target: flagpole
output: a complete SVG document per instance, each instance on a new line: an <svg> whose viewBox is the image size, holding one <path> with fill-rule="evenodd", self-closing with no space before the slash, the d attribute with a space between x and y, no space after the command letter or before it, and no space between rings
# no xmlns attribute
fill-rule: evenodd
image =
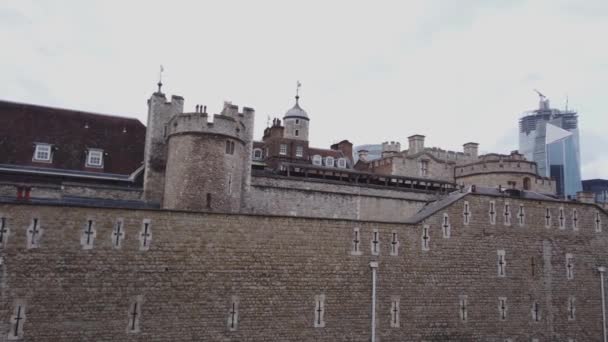
<svg viewBox="0 0 608 342"><path fill-rule="evenodd" d="M567 138L563 139L562 140L562 150L563 170L563 184L564 198L567 198L566 189L566 165L565 142Z"/></svg>

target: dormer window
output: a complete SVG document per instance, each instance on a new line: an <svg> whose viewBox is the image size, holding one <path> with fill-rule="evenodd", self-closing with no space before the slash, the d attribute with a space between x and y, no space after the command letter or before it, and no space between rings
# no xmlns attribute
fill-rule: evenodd
<svg viewBox="0 0 608 342"><path fill-rule="evenodd" d="M303 157L303 146L296 146L296 157Z"/></svg>
<svg viewBox="0 0 608 342"><path fill-rule="evenodd" d="M319 155L314 155L312 160L313 164L313 165L320 166L322 165L322 157Z"/></svg>
<svg viewBox="0 0 608 342"><path fill-rule="evenodd" d="M35 148L33 159L33 161L40 162L51 162L52 160L52 151L51 146L50 144L40 143L36 143Z"/></svg>
<svg viewBox="0 0 608 342"><path fill-rule="evenodd" d="M99 168L103 167L103 150L97 149L89 149L87 153L87 157L86 164L87 167L94 167Z"/></svg>
<svg viewBox="0 0 608 342"><path fill-rule="evenodd" d="M256 160L261 160L262 158L262 150L258 148L255 148L253 152L253 159Z"/></svg>
<svg viewBox="0 0 608 342"><path fill-rule="evenodd" d="M334 167L334 158L329 156L325 158L325 165L329 167Z"/></svg>
<svg viewBox="0 0 608 342"><path fill-rule="evenodd" d="M279 154L282 155L287 155L287 146L286 144L282 144L281 143L280 148Z"/></svg>
<svg viewBox="0 0 608 342"><path fill-rule="evenodd" d="M339 158L338 161L338 167L341 168L346 168L346 159L344 158Z"/></svg>
<svg viewBox="0 0 608 342"><path fill-rule="evenodd" d="M420 176L423 177L427 177L428 175L429 161L427 160L421 160L419 161L420 171Z"/></svg>

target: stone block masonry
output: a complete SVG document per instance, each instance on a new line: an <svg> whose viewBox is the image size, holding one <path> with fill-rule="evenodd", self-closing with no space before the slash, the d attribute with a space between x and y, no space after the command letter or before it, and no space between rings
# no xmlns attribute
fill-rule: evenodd
<svg viewBox="0 0 608 342"><path fill-rule="evenodd" d="M608 216L595 205L567 202L529 200L468 194L418 222L396 224L387 222L150 210L130 210L20 204L0 204L0 210L11 238L0 248L0 340L41 341L367 341L371 340L371 261L377 261L376 341L527 341L537 337L541 341L600 341L602 336L601 301L597 266L608 266ZM505 226L501 214L507 200L513 210L525 206L525 224ZM81 237L88 220L94 221L95 239L91 249L82 248ZM28 232L35 217L44 231L37 241L37 248L28 249ZM497 275L497 251L503 249L507 272L503 278ZM489 201L494 201L498 214L494 225L490 224ZM566 228L561 230L557 219L560 206L564 208ZM444 237L441 226L447 212L451 233ZM120 249L115 247L117 222L122 222ZM505 299L508 306L506 317L502 319L498 299ZM428 251L422 246L423 227L428 227ZM545 228L546 208L552 212L551 227ZM577 212L578 230L572 229L573 210ZM360 240L360 253L352 253L355 238ZM398 253L391 253L392 240L399 240ZM375 237L379 239L377 254L370 247ZM465 200L470 215L463 215ZM595 229L599 215L601 229Z"/></svg>

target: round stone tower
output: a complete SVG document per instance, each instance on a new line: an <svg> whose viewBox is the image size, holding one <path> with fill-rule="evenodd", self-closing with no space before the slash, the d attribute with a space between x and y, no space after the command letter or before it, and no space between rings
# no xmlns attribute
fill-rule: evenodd
<svg viewBox="0 0 608 342"><path fill-rule="evenodd" d="M163 208L171 209L203 211L239 212L244 201L244 193L248 191L251 174L251 155L252 151L254 110L244 106L242 113L238 111L238 107L226 102L220 115L213 115L213 122L208 121L209 116L200 105L195 112L177 114L168 124L167 162L163 204Z"/></svg>

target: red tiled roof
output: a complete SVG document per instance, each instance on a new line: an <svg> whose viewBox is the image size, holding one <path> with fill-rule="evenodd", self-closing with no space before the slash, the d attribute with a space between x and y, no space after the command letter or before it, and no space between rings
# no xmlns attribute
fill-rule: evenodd
<svg viewBox="0 0 608 342"><path fill-rule="evenodd" d="M26 104L0 101L0 164L8 164L20 166L31 166L79 171L90 171L125 175L130 174L141 166L143 160L146 128L140 121L136 119ZM55 146L51 163L42 163L32 161L36 143L47 143ZM85 168L86 150L89 148L103 149L104 153L104 169Z"/></svg>

